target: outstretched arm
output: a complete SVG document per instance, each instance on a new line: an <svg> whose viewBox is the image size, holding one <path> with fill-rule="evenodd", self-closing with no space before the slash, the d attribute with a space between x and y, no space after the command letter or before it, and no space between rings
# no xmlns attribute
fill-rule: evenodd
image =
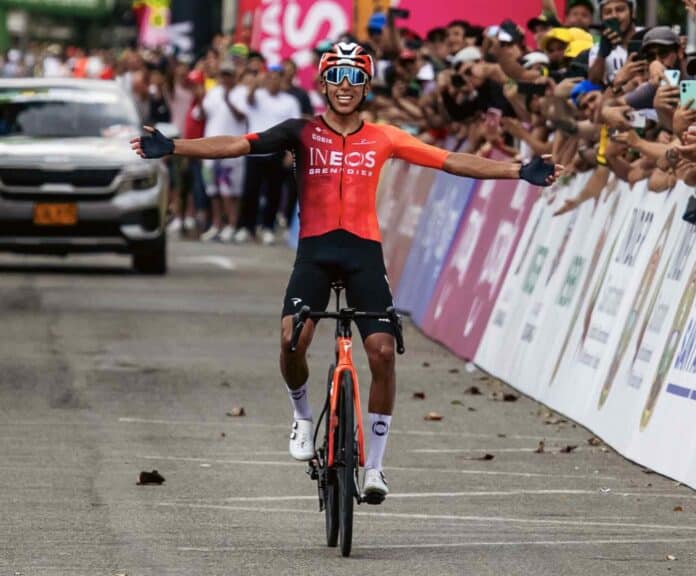
<svg viewBox="0 0 696 576"><path fill-rule="evenodd" d="M563 166L550 163L550 156L537 157L527 164L520 164L515 162L492 160L465 153L450 153L447 157L443 166L443 170L456 175L479 179L524 179L535 185L543 186L552 185L563 170Z"/></svg>
<svg viewBox="0 0 696 576"><path fill-rule="evenodd" d="M242 156L249 153L251 149L249 141L244 136L221 136L197 139L178 139L174 140L167 138L154 128L147 126L144 128L148 134L131 140L131 148L142 158L159 158L171 154L196 158L208 158L212 159Z"/></svg>

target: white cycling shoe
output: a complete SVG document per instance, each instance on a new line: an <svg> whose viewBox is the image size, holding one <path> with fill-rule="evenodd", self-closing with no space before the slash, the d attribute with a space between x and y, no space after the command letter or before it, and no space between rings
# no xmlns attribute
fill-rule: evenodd
<svg viewBox="0 0 696 576"><path fill-rule="evenodd" d="M301 461L309 461L314 457L315 453L313 441L313 424L312 420L294 420L292 426L289 444L289 451L291 456L295 459Z"/></svg>
<svg viewBox="0 0 696 576"><path fill-rule="evenodd" d="M363 500L370 504L381 504L389 492L388 486L384 475L380 470L374 469L366 469L365 471L363 485Z"/></svg>

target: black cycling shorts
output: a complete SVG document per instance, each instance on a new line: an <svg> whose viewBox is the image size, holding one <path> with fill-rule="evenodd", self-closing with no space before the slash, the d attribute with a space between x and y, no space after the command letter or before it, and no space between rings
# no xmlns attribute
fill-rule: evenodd
<svg viewBox="0 0 696 576"><path fill-rule="evenodd" d="M314 311L326 311L331 295L331 282L341 280L345 285L345 297L341 305L368 312L382 312L394 304L387 277L381 243L364 239L343 230L337 230L323 235L300 239L295 264L286 291L282 316L293 315L306 305ZM375 333L388 333L394 335L394 331L388 320L361 319L355 321L363 340Z"/></svg>

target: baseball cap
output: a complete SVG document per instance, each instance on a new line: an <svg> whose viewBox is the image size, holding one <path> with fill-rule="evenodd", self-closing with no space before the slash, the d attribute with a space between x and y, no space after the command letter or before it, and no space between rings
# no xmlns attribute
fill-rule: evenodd
<svg viewBox="0 0 696 576"><path fill-rule="evenodd" d="M522 66L526 69L531 69L535 65L541 64L547 66L550 64L550 60L546 54L540 51L533 51L523 56L521 60Z"/></svg>
<svg viewBox="0 0 696 576"><path fill-rule="evenodd" d="M469 62L480 61L483 57L481 52L479 48L472 46L461 49L453 58L452 61L452 66L456 67L460 64L465 62Z"/></svg>
<svg viewBox="0 0 696 576"><path fill-rule="evenodd" d="M367 28L368 30L381 31L386 26L387 20L386 14L380 12L372 14L368 21Z"/></svg>
<svg viewBox="0 0 696 576"><path fill-rule="evenodd" d="M244 57L243 58L247 57L249 53L249 49L247 45L243 43L234 43L230 48L228 53L232 56Z"/></svg>
<svg viewBox="0 0 696 576"><path fill-rule="evenodd" d="M679 37L669 26L657 26L647 31L643 37L642 46L644 48L649 45L665 45L663 46L679 45Z"/></svg>
<svg viewBox="0 0 696 576"><path fill-rule="evenodd" d="M602 86L594 83L588 80L583 80L574 87L571 92L570 97L574 104L577 106L580 98L585 95L591 92L598 91L602 91Z"/></svg>
<svg viewBox="0 0 696 576"><path fill-rule="evenodd" d="M575 58L581 53L591 49L594 45L592 37L588 34L589 38L579 39L573 39L568 45L564 54L565 58Z"/></svg>
<svg viewBox="0 0 696 576"><path fill-rule="evenodd" d="M570 44L573 39L573 37L569 29L560 27L558 27L550 30L542 39L540 43L540 47L542 50L546 50L547 46L550 41L555 40L566 44Z"/></svg>
<svg viewBox="0 0 696 576"><path fill-rule="evenodd" d="M527 22L527 29L533 32L536 27L543 26L549 28L557 27L562 24L553 16L549 16L543 13L531 19Z"/></svg>

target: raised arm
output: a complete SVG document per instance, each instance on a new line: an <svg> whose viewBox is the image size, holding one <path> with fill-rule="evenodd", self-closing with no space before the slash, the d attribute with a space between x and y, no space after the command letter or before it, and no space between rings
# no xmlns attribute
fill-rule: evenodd
<svg viewBox="0 0 696 576"><path fill-rule="evenodd" d="M131 147L140 157L150 159L173 155L185 156L195 158L207 158L211 159L239 157L248 154L252 148L248 140L243 136L220 136L196 139L167 139L160 131L146 125L145 129L148 134L131 140Z"/></svg>

